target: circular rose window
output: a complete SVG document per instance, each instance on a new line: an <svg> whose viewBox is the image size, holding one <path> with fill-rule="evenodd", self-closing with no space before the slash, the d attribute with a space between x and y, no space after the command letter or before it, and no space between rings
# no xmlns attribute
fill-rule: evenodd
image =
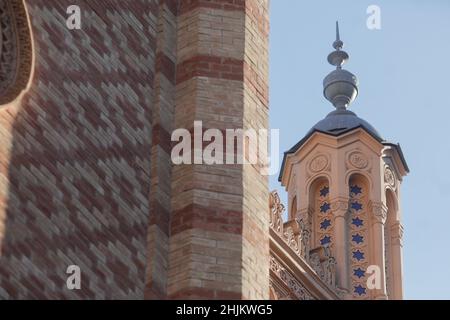
<svg viewBox="0 0 450 320"><path fill-rule="evenodd" d="M32 66L32 58L31 37L26 10L24 5L23 0L1 0L0 3L0 105L6 104L16 99L27 86L30 78Z"/></svg>

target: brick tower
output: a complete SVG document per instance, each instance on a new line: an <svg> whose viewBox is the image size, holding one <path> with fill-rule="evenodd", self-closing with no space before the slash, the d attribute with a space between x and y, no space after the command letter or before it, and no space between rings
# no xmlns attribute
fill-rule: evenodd
<svg viewBox="0 0 450 320"><path fill-rule="evenodd" d="M269 297L269 250L267 205L268 193L267 179L253 165L189 165L173 166L171 160L171 132L178 127L192 130L194 121L202 121L204 129L259 129L268 127L268 0L214 0L210 1L178 0L50 0L5 0L0 3L0 14L2 39L0 51L2 65L0 83L1 158L0 211L0 298L206 298L265 299ZM69 265L78 265L81 270L81 290L68 290L66 269ZM67 7L78 5L81 13L81 29L69 30L66 24Z"/></svg>

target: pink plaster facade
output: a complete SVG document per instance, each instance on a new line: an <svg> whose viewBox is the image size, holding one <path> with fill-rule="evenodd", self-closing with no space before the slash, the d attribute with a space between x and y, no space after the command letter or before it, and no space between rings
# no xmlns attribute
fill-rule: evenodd
<svg viewBox="0 0 450 320"><path fill-rule="evenodd" d="M337 136L316 132L294 153L287 156L280 181L288 193L289 210L286 225L299 224L304 228L298 228L294 235L303 238L302 230L307 230L309 238L300 255L307 260L311 252L324 245L330 248L332 256L335 260L335 292L343 299L403 299L402 280L402 233L400 199L400 191L402 180L407 172L397 148L379 142L361 127L347 133ZM379 271L379 286L370 276L375 265ZM371 284L376 287L370 290Z"/></svg>

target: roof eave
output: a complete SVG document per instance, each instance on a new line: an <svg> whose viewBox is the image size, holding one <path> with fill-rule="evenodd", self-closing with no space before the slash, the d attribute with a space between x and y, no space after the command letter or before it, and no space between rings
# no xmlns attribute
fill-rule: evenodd
<svg viewBox="0 0 450 320"><path fill-rule="evenodd" d="M383 139L379 136L367 128L363 124L356 127L334 132L326 131L319 130L314 128L302 139L290 149L284 153L282 164L280 169L280 173L278 179L279 182L282 182L282 178L288 155L296 153L309 138L316 133L321 133L332 136L336 137L361 128L376 140L384 145L390 145L395 146L399 148L399 145L390 144ZM403 152L402 154L401 149L399 149L399 154L404 162Z"/></svg>

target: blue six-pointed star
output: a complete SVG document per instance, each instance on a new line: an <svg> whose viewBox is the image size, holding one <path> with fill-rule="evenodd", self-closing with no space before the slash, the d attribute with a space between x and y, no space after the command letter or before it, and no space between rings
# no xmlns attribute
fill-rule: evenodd
<svg viewBox="0 0 450 320"><path fill-rule="evenodd" d="M327 186L323 187L320 191L320 196L322 197L326 197L329 193L329 188L330 187Z"/></svg>
<svg viewBox="0 0 450 320"><path fill-rule="evenodd" d="M329 203L325 202L320 208L320 212L323 213L325 213L331 209L331 207Z"/></svg>
<svg viewBox="0 0 450 320"><path fill-rule="evenodd" d="M360 227L363 226L363 219L362 221L359 217L355 217L357 218L352 219L352 224L356 226L356 227Z"/></svg>
<svg viewBox="0 0 450 320"><path fill-rule="evenodd" d="M356 194L354 195L358 195L362 193L362 188L356 185L352 186L350 188L351 193Z"/></svg>
<svg viewBox="0 0 450 320"><path fill-rule="evenodd" d="M357 202L353 202L351 205L351 208L357 211L362 210L363 207L361 203Z"/></svg>
<svg viewBox="0 0 450 320"><path fill-rule="evenodd" d="M354 275L358 277L359 278L361 278L365 276L365 271L363 269L360 268L352 270L354 271Z"/></svg>
<svg viewBox="0 0 450 320"><path fill-rule="evenodd" d="M327 219L326 219L322 221L320 225L320 228L324 230L328 230L326 229L331 226L331 220Z"/></svg>
<svg viewBox="0 0 450 320"><path fill-rule="evenodd" d="M325 245L331 243L331 237L329 236L325 236L320 240L321 244L321 245Z"/></svg>
<svg viewBox="0 0 450 320"><path fill-rule="evenodd" d="M359 261L363 260L364 258L364 253L359 250L355 251L353 253L353 258Z"/></svg>
<svg viewBox="0 0 450 320"><path fill-rule="evenodd" d="M352 241L356 243L357 244L363 243L364 241L364 237L359 234L354 234L356 235L352 235Z"/></svg>
<svg viewBox="0 0 450 320"><path fill-rule="evenodd" d="M354 292L360 296L364 295L365 293L366 295L366 288L362 287L364 286L359 285L354 287Z"/></svg>

